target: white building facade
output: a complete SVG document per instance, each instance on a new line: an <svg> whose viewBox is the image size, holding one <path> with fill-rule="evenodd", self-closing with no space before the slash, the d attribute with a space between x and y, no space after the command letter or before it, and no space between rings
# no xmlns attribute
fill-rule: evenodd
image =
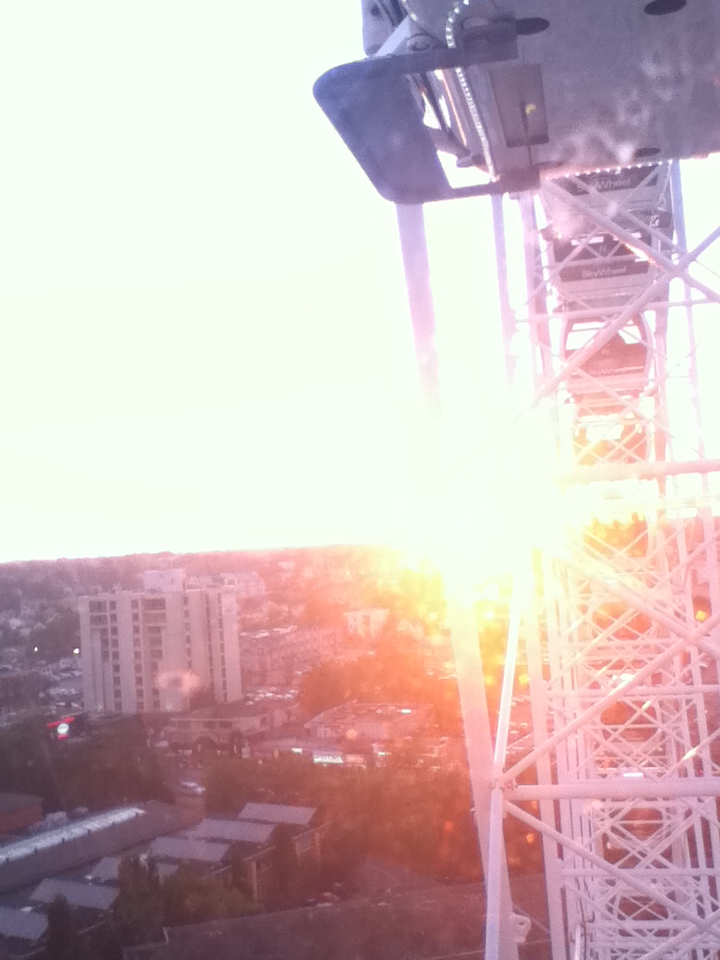
<svg viewBox="0 0 720 960"><path fill-rule="evenodd" d="M154 590L117 592L79 598L84 705L89 712L168 712L188 709L192 694L204 689L212 690L216 703L229 702L242 698L242 686L238 624L238 605L242 601L234 587L211 587L180 589L181 583L170 578L165 583L153 582Z"/></svg>

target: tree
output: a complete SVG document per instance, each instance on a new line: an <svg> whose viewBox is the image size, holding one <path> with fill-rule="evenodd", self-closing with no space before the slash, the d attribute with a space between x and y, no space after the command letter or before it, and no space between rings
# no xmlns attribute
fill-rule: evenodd
<svg viewBox="0 0 720 960"><path fill-rule="evenodd" d="M121 943L125 946L151 942L160 939L164 922L159 878L154 862L142 860L137 856L123 858L120 863L118 875L119 892L113 907L112 921Z"/></svg>
<svg viewBox="0 0 720 960"><path fill-rule="evenodd" d="M172 798L163 778L158 760L147 744L147 736L138 717L127 717L99 728L84 742L54 744L54 766L66 806L86 806L91 809L98 809L128 801L141 801L151 799L170 802ZM93 770L95 775L87 778L87 769Z"/></svg>
<svg viewBox="0 0 720 960"><path fill-rule="evenodd" d="M63 896L59 895L48 905L47 916L48 923L45 936L44 960L86 960L87 956L83 943L76 926L75 919L68 901Z"/></svg>
<svg viewBox="0 0 720 960"><path fill-rule="evenodd" d="M122 960L122 946L111 918L108 922L98 924L86 932L86 950L89 960Z"/></svg>
<svg viewBox="0 0 720 960"><path fill-rule="evenodd" d="M326 835L323 846L324 850L320 870L325 889L337 883L345 884L350 881L368 853L368 831L355 823L332 823Z"/></svg>
<svg viewBox="0 0 720 960"><path fill-rule="evenodd" d="M313 777L312 764L298 756L283 756L261 765L253 760L227 756L211 757L206 766L205 784L206 788L205 800L207 812L234 815L249 801L286 803L301 803L306 794L308 779Z"/></svg>
<svg viewBox="0 0 720 960"><path fill-rule="evenodd" d="M291 902L297 892L299 876L299 865L291 828L287 823L281 823L274 829L271 861L273 874L272 898L280 903Z"/></svg>
<svg viewBox="0 0 720 960"><path fill-rule="evenodd" d="M49 742L44 719L35 717L21 721L0 731L0 768L3 774L3 789L40 796L46 803L48 809L56 809L62 805L62 789L59 783L54 762L55 749L57 745Z"/></svg>
<svg viewBox="0 0 720 960"><path fill-rule="evenodd" d="M237 916L251 911L254 907L248 896L236 887L226 878L203 876L190 864L181 864L175 872L161 884L162 907L165 924L171 926L194 923L200 923Z"/></svg>
<svg viewBox="0 0 720 960"><path fill-rule="evenodd" d="M244 764L235 758L223 757L213 757L205 768L205 784L206 790L205 799L207 811L218 814L237 814L240 808L249 798L245 773Z"/></svg>
<svg viewBox="0 0 720 960"><path fill-rule="evenodd" d="M80 639L79 617L76 611L62 610L54 612L48 621L33 632L28 639L27 644L30 648L37 646L40 656L50 661L55 660L72 655L73 649L79 645Z"/></svg>
<svg viewBox="0 0 720 960"><path fill-rule="evenodd" d="M332 707L351 699L351 689L348 683L347 669L345 664L328 661L313 668L305 674L301 680L298 697L298 701L301 708L308 716L314 716Z"/></svg>

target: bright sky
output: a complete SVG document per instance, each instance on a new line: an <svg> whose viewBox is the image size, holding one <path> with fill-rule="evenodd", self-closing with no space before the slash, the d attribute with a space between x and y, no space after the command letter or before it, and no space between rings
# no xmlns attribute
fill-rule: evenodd
<svg viewBox="0 0 720 960"><path fill-rule="evenodd" d="M380 200L312 98L312 83L327 68L361 56L359 0L319 0L310 8L285 0L251 11L235 0L127 0L123 4L40 0L8 6L0 39L0 102L4 149L0 204L1 304L4 335L0 559L104 555L163 550L185 551L402 539L418 507L412 493L424 468L418 449L418 408L413 349L393 206ZM450 382L448 400L459 408L496 410L501 360L493 253L482 245L490 212L487 200L428 208L441 349L469 360L471 373ZM491 446L503 423L488 417Z"/></svg>
<svg viewBox="0 0 720 960"><path fill-rule="evenodd" d="M266 8L225 1L128 0L120 4L39 1L7 8L0 40L0 96L4 147L0 213L4 347L0 560L164 550L198 550L384 539L396 529L412 470L416 402L412 345L393 207L378 198L312 98L312 82L327 68L361 56L359 2L321 0L309 7L282 0Z"/></svg>

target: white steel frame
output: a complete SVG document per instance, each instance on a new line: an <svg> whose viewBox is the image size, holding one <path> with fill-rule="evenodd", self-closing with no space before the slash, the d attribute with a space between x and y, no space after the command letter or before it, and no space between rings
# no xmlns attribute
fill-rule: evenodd
<svg viewBox="0 0 720 960"><path fill-rule="evenodd" d="M542 834L553 960L716 960L720 955L720 618L718 461L705 457L698 364L697 317L707 310L719 321L720 292L699 278L700 257L720 236L720 226L691 251L686 250L679 171L674 165L670 179L675 233L656 227L632 196L606 195L579 179L572 194L563 183L545 182L540 195L494 202L503 328L521 348L532 372L535 413L551 424L564 503L584 505L586 522L571 513L553 546L538 544L521 577L534 578L531 609L515 603L511 615L488 817L488 909L486 955L489 960L503 958L500 935L507 913L500 892L504 885L503 818L513 817ZM646 282L572 296L558 274L572 257L588 262L600 233L630 247L647 266ZM639 314L647 323L647 367L643 371L596 365L601 351ZM519 758L507 748L519 658L527 664L533 722L533 747ZM518 202L527 286L519 302L513 302L504 255L511 242L505 231L509 205ZM557 229L550 216L563 206L592 226L568 259L555 263L552 244ZM591 342L572 352L564 348L564 328L589 317L600 318L601 329ZM591 425L600 440L587 441L577 424ZM695 618L696 595L707 596L707 607ZM518 785L518 776L531 770L537 783Z"/></svg>

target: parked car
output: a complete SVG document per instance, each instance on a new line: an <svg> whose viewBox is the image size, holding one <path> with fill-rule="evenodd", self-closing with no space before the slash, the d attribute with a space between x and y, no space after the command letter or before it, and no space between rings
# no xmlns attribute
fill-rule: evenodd
<svg viewBox="0 0 720 960"><path fill-rule="evenodd" d="M188 781L184 781L179 784L178 789L182 794L200 796L205 794L205 788L196 782Z"/></svg>

